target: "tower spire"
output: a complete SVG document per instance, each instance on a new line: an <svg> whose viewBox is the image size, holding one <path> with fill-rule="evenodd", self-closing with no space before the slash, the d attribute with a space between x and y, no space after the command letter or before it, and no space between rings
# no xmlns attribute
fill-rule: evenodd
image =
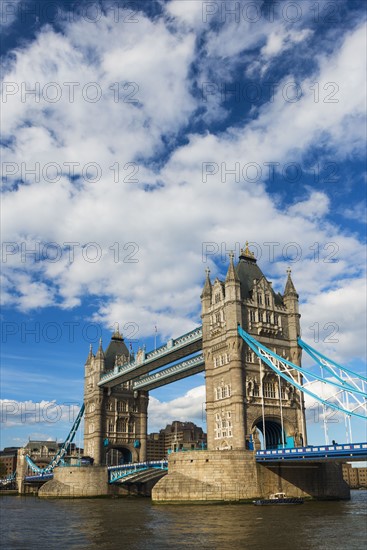
<svg viewBox="0 0 367 550"><path fill-rule="evenodd" d="M289 296L293 295L297 297L298 299L298 294L296 290L293 282L291 276L291 269L289 266L287 270L287 275L288 275L284 293L284 296Z"/></svg>
<svg viewBox="0 0 367 550"><path fill-rule="evenodd" d="M103 358L104 360L104 354L102 344L102 338L100 338L99 343L99 345L98 350L96 355L96 359L100 359Z"/></svg>
<svg viewBox="0 0 367 550"><path fill-rule="evenodd" d="M242 259L256 263L256 259L254 254L250 251L249 246L249 242L247 241L246 240L245 247L241 249L240 255L240 259Z"/></svg>
<svg viewBox="0 0 367 550"><path fill-rule="evenodd" d="M232 250L229 254L230 261L227 273L225 282L239 282L239 279L237 274L235 268L233 260L234 260L234 254Z"/></svg>
<svg viewBox="0 0 367 550"><path fill-rule="evenodd" d="M211 296L212 292L212 285L210 279L210 270L208 266L205 271L206 271L206 278L201 297L207 297Z"/></svg>

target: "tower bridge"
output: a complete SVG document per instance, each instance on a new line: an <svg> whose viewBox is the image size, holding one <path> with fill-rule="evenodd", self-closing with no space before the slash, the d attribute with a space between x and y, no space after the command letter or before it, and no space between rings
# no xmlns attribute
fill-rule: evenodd
<svg viewBox="0 0 367 550"><path fill-rule="evenodd" d="M158 475L162 478L153 489L153 498L158 501L209 500L244 500L278 490L281 485L296 496L305 495L328 498L347 497L348 491L342 481L340 460L367 458L367 443L352 449L351 417L366 418L366 378L355 374L319 353L300 338L300 318L297 293L289 269L283 294L276 293L258 265L247 245L242 249L237 266L231 253L225 280L211 280L208 269L201 297L202 307L202 325L148 353L142 348L132 358L119 331L115 331L106 350L100 344L95 356L91 348L85 365L84 412L84 452L93 458L97 467L114 464L115 470L109 469L110 482L138 479L137 464L144 479L157 477L146 461L148 391L200 372L205 372L208 450L173 454L168 458L168 470ZM345 415L348 441L334 452L329 445L329 435L325 424L326 448L317 448L308 444L304 396L311 396L325 411L329 408ZM311 356L321 373L301 367L302 351ZM52 469L62 460L60 455L52 464ZM333 389L324 394L325 386Z"/></svg>

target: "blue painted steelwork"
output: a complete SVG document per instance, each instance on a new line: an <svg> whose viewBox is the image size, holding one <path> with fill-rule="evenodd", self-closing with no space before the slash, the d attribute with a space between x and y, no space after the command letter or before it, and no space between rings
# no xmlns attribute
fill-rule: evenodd
<svg viewBox="0 0 367 550"><path fill-rule="evenodd" d="M27 454L26 458L27 463L32 470L32 471L38 473L50 473L61 462L68 451L69 447L72 442L79 427L82 418L84 413L85 406L83 404L66 439L55 456L52 459L46 468L39 468L32 460Z"/></svg>
<svg viewBox="0 0 367 550"><path fill-rule="evenodd" d="M325 459L341 459L350 460L353 458L360 460L367 458L367 442L365 443L337 444L331 445L315 446L299 447L288 449L262 450L256 451L255 456L257 462L268 461L283 461L281 460L294 461L316 460Z"/></svg>
<svg viewBox="0 0 367 550"><path fill-rule="evenodd" d="M334 369L330 368L333 366L337 369L364 382L367 382L367 378L360 374L354 372L341 365L330 359L313 348L305 342L302 339L298 338L298 345L316 361L319 365L327 370L334 376L344 383L350 385L350 382L348 382L337 374ZM351 386L354 391L355 387Z"/></svg>
<svg viewBox="0 0 367 550"><path fill-rule="evenodd" d="M152 374L146 375L141 377L133 383L133 389L145 389L149 390L151 385L156 385L158 381L163 386L162 382L178 374L185 373L189 376L191 375L190 371L193 370L193 374L197 374L197 373L205 370L204 358L202 354L200 354L194 357L176 364L167 368Z"/></svg>
<svg viewBox="0 0 367 550"><path fill-rule="evenodd" d="M143 360L139 361L136 357L135 360L120 366L116 366L113 370L101 375L100 381L98 385L102 386L107 383L110 382L124 374L134 373L138 376L139 371L148 366L152 362L152 366L150 370L155 370L154 361L167 355L168 356L176 351L186 347L191 344L198 342L202 339L202 326L200 326L195 329L175 339L171 339L163 346L146 354ZM167 364L173 361L167 361L166 364Z"/></svg>
<svg viewBox="0 0 367 550"><path fill-rule="evenodd" d="M53 473L45 473L43 474L31 476L25 476L24 479L25 481L29 482L48 481L54 478Z"/></svg>
<svg viewBox="0 0 367 550"><path fill-rule="evenodd" d="M146 471L150 469L157 469L167 471L168 469L168 462L164 460L160 461L152 461L136 463L132 463L123 465L115 466L108 467L108 476L110 484L139 473Z"/></svg>
<svg viewBox="0 0 367 550"><path fill-rule="evenodd" d="M327 400L306 388L293 378L293 371L300 373L302 377L309 376L321 382L338 388L352 396L356 393L367 399L367 394L353 387L353 391L347 386L334 382L332 380L323 378L300 367L273 352L259 342L238 326L238 333L259 358L278 375L304 393L309 395L326 406L339 411L345 414L357 417L366 420L366 416L345 408ZM366 407L366 401L358 406Z"/></svg>

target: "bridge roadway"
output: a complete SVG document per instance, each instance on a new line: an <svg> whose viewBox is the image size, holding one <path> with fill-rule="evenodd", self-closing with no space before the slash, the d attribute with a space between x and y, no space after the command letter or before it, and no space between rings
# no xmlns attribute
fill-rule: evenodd
<svg viewBox="0 0 367 550"><path fill-rule="evenodd" d="M159 368L167 365L202 350L202 328L201 326L175 339L171 339L164 345L148 353L139 361L137 356L134 361L121 366L117 366L112 370L101 375L101 379L98 385L104 387L113 387L127 381L133 380ZM180 378L191 375L186 370L186 375ZM164 383L168 384L173 381L172 379ZM158 388L158 385L153 386Z"/></svg>
<svg viewBox="0 0 367 550"><path fill-rule="evenodd" d="M316 446L312 446L284 449L262 450L256 451L256 462L274 462L278 463L284 461L290 462L315 461L340 461L345 462L367 460L367 443L352 443L348 444L340 444Z"/></svg>
<svg viewBox="0 0 367 550"><path fill-rule="evenodd" d="M133 382L133 389L151 390L171 383L204 371L205 367L204 359L202 353L196 356L157 372L143 376Z"/></svg>

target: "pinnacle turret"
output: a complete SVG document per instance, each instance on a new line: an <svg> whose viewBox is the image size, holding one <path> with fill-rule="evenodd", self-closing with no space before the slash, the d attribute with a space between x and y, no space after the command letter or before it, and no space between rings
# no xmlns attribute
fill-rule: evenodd
<svg viewBox="0 0 367 550"><path fill-rule="evenodd" d="M201 298L207 297L211 297L212 293L212 285L210 279L210 270L208 267L206 270L206 278L202 293Z"/></svg>
<svg viewBox="0 0 367 550"><path fill-rule="evenodd" d="M96 359L104 359L104 354L102 344L102 338L100 338L98 350L96 355Z"/></svg>
<svg viewBox="0 0 367 550"><path fill-rule="evenodd" d="M92 361L92 360L94 357L92 346L92 344L90 344L90 346L89 353L87 358L86 363L87 364L89 365Z"/></svg>
<svg viewBox="0 0 367 550"><path fill-rule="evenodd" d="M296 296L298 299L298 294L296 290L293 282L291 276L291 269L289 268L287 269L287 273L288 275L284 293L284 296Z"/></svg>
<svg viewBox="0 0 367 550"><path fill-rule="evenodd" d="M234 253L231 251L229 255L230 261L230 262L227 273L225 283L231 282L235 282L240 283L239 278L234 266L234 262L233 261L234 257Z"/></svg>

